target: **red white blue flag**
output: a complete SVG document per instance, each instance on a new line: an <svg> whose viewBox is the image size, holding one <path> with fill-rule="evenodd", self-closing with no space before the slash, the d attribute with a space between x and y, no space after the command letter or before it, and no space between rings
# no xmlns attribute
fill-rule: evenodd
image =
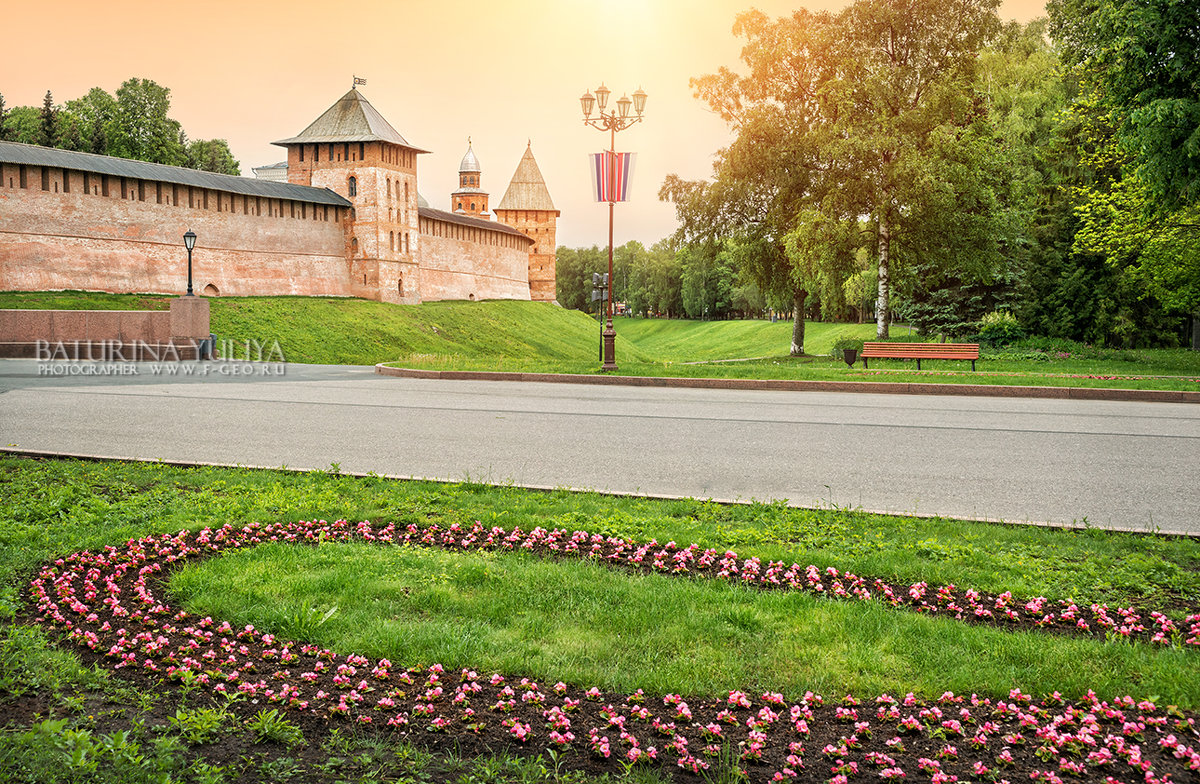
<svg viewBox="0 0 1200 784"><path fill-rule="evenodd" d="M630 183L632 176L635 154L606 151L590 155L590 165L595 202L622 202L628 200Z"/></svg>

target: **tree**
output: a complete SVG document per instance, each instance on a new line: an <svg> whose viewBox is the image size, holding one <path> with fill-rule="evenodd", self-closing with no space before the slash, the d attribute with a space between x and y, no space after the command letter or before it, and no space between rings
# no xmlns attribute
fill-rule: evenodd
<svg viewBox="0 0 1200 784"><path fill-rule="evenodd" d="M607 273L607 250L593 246L585 249L574 249L559 247L556 253L556 299L564 307L590 313L596 311L596 304L591 301L592 273Z"/></svg>
<svg viewBox="0 0 1200 784"><path fill-rule="evenodd" d="M1117 142L1136 158L1133 164L1145 188L1150 208L1170 211L1200 203L1200 33L1200 15L1195 4L1176 0L1052 0L1048 4L1053 38L1060 44L1064 62L1078 70L1084 83L1095 90L1115 116Z"/></svg>
<svg viewBox="0 0 1200 784"><path fill-rule="evenodd" d="M707 319L719 319L727 317L733 306L733 294L736 283L736 273L732 255L723 243L691 244L680 251L681 271L681 296L684 313L690 318Z"/></svg>
<svg viewBox="0 0 1200 784"><path fill-rule="evenodd" d="M859 0L836 16L802 10L776 21L755 10L739 16L733 32L748 39L741 55L748 72L741 76L725 69L693 81L699 95L738 132L735 141L718 155L712 183L688 183L669 176L659 194L676 202L684 236L695 242L715 233L741 235L757 252L744 256L768 299L789 290L796 320L792 353L803 353L803 320L808 293L815 293L827 313L845 308L845 280L862 272L857 250L871 237L878 290L875 306L879 337L887 337L895 265L918 259L936 269L959 270L964 277L987 277L999 266L1003 237L1011 236L996 189L1004 187L1001 162L993 150L985 110L972 89L976 54L997 26L996 0Z"/></svg>
<svg viewBox="0 0 1200 784"><path fill-rule="evenodd" d="M55 107L51 91L47 90L40 115L39 145L52 147L57 146L58 138L58 111Z"/></svg>
<svg viewBox="0 0 1200 784"><path fill-rule="evenodd" d="M738 15L732 32L748 39L741 56L749 71L743 77L723 67L715 73L691 81L698 95L738 133L731 146L717 153L712 182L688 182L669 175L660 190L659 198L674 201L681 226L679 239L691 243L711 243L729 237L738 237L740 263L770 303L787 300L794 316L791 355L804 354L804 318L808 289L801 273L788 258L784 242L795 215L818 198L815 178L823 162L812 131L821 121L817 96L830 75L829 37L833 16L801 10L787 18L772 20L757 10Z"/></svg>
<svg viewBox="0 0 1200 784"><path fill-rule="evenodd" d="M77 119L81 136L84 143L83 149L92 153L105 155L114 154L109 148L109 139L115 126L118 109L116 100L102 88L94 87L85 95L80 98L67 102L66 111Z"/></svg>
<svg viewBox="0 0 1200 784"><path fill-rule="evenodd" d="M8 137L6 127L6 120L7 112L5 106L5 101L2 93L0 95L0 141L8 140Z"/></svg>
<svg viewBox="0 0 1200 784"><path fill-rule="evenodd" d="M1135 2L1095 2L1091 0L1055 0L1050 4L1051 28L1081 89L1072 109L1082 120L1081 162L1095 173L1093 179L1075 189L1080 229L1075 238L1075 250L1104 254L1108 262L1125 271L1142 286L1144 296L1155 297L1169 308L1193 315L1192 347L1200 351L1200 61L1200 18L1192 4L1161 0Z"/></svg>
<svg viewBox="0 0 1200 784"><path fill-rule="evenodd" d="M187 145L187 164L188 168L237 176L240 175L240 168L230 149L226 140L222 139L194 141Z"/></svg>
<svg viewBox="0 0 1200 784"><path fill-rule="evenodd" d="M997 0L860 0L838 15L832 52L838 63L837 74L822 95L823 117L821 148L829 158L826 195L819 207L832 221L867 215L875 228L878 293L876 303L877 337L887 338L890 308L893 262L918 258L975 275L985 274L999 259L993 233L998 224L995 197L988 182L975 175L993 173L998 167L987 141L986 113L972 90L977 54L999 25L996 15ZM939 219L935 226L927 222L932 216Z"/></svg>
<svg viewBox="0 0 1200 784"><path fill-rule="evenodd" d="M76 151L86 151L86 143L84 139L80 119L65 109L61 109L58 114L57 121L57 131L58 135L56 146L62 149Z"/></svg>
<svg viewBox="0 0 1200 784"><path fill-rule="evenodd" d="M180 124L167 116L170 108L169 90L148 79L133 78L124 82L116 92L116 112L109 136L109 153L121 157L179 166L187 163L186 151L180 141Z"/></svg>
<svg viewBox="0 0 1200 784"><path fill-rule="evenodd" d="M28 144L39 144L42 131L40 110L31 106L18 106L8 111L6 121L8 140Z"/></svg>

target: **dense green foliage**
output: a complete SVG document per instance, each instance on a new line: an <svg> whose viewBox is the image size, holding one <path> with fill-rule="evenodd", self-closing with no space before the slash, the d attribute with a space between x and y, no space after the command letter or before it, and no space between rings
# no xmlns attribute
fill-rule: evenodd
<svg viewBox="0 0 1200 784"><path fill-rule="evenodd" d="M1194 5L1173 0L1057 0L1050 4L1051 21L999 24L994 3L971 0L902 4L858 0L837 15L802 10L776 20L756 11L739 15L733 32L744 39L742 73L725 68L693 81L698 97L729 122L736 139L717 154L712 179L693 183L668 175L659 194L677 205L681 264L721 257L737 262L722 282L751 279L772 306L792 291L796 310L835 320L866 304L883 335L890 307L923 334L967 338L978 331L984 313L1010 311L1029 334L1123 347L1177 345L1186 338L1187 314L1200 314L1200 57L1196 57L1198 15ZM1200 347L1200 321L1193 317L1192 348Z"/></svg>
<svg viewBox="0 0 1200 784"><path fill-rule="evenodd" d="M1081 160L1093 176L1073 184L1080 227L1074 238L1074 249L1099 255L1136 286L1143 296L1151 295L1167 309L1194 314L1192 348L1200 348L1200 186L1200 61L1196 31L1200 25L1200 14L1193 4L1161 0L1144 2L1077 0L1056 0L1049 5L1053 34L1060 42L1069 78L1078 84L1079 96L1071 108L1078 127Z"/></svg>
<svg viewBox="0 0 1200 784"><path fill-rule="evenodd" d="M96 86L85 95L61 106L54 103L51 91L47 91L41 110L31 107L16 107L5 113L0 95L0 139L77 151L81 151L234 175L240 175L240 168L225 140L198 140L189 142L179 122L170 117L170 90L148 79L131 78L122 83L115 96Z"/></svg>

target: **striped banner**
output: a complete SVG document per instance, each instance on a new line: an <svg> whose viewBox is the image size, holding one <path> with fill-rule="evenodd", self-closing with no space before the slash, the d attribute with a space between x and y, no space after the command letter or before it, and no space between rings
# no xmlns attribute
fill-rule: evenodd
<svg viewBox="0 0 1200 784"><path fill-rule="evenodd" d="M629 187L632 176L635 153L603 152L590 155L590 165L595 201L612 203L628 201Z"/></svg>

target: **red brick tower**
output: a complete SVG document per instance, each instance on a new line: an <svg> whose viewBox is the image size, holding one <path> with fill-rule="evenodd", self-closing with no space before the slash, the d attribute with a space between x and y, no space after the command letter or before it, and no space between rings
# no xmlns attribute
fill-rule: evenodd
<svg viewBox="0 0 1200 784"><path fill-rule="evenodd" d="M534 241L529 257L529 279L531 300L556 302L556 220L560 213L554 206L544 179L533 155L530 144L525 152L501 201L494 210L499 221L521 231Z"/></svg>
<svg viewBox="0 0 1200 784"><path fill-rule="evenodd" d="M408 143L357 90L353 88L299 135L273 143L288 149L288 182L326 188L347 198L354 205L345 227L347 270L351 283L360 296L388 302L419 302L420 285L417 260L419 232L417 182L417 155L427 152Z"/></svg>
<svg viewBox="0 0 1200 784"><path fill-rule="evenodd" d="M451 195L451 211L456 214L482 218L490 220L491 216L488 211L489 194L481 188L481 167L468 138L468 148L460 164L459 173L459 188Z"/></svg>

